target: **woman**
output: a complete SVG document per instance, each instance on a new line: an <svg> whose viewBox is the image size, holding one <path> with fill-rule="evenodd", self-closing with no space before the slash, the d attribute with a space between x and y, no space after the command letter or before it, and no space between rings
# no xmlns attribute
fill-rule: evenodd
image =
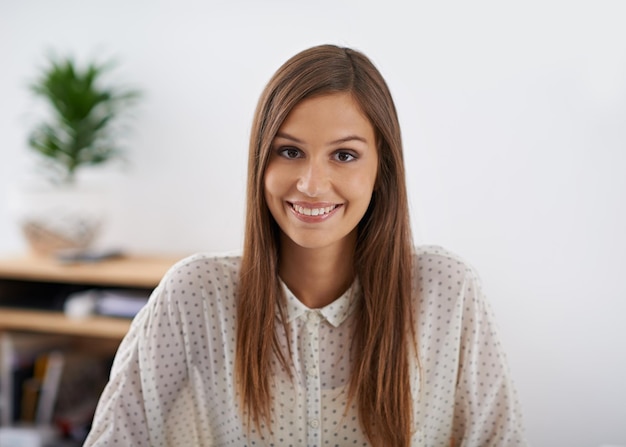
<svg viewBox="0 0 626 447"><path fill-rule="evenodd" d="M411 239L400 130L393 100L382 76L363 53L325 44L303 51L286 62L271 79L260 98L251 133L245 241L242 256L195 255L176 264L156 289L148 305L136 317L117 354L109 383L101 398L86 446L118 445L175 446L249 445L502 446L524 445L518 405L490 313L473 270L454 255L433 247L414 248Z"/></svg>

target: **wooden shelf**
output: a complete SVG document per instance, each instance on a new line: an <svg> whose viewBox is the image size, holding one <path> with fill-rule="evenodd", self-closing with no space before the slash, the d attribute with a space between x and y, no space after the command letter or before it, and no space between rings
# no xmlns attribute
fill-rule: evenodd
<svg viewBox="0 0 626 447"><path fill-rule="evenodd" d="M96 284L104 286L155 287L166 272L181 257L152 257L128 256L91 263L79 263L65 264L49 258L33 256L20 256L8 258L0 258L0 278L36 281L47 281L78 284Z"/></svg>
<svg viewBox="0 0 626 447"><path fill-rule="evenodd" d="M63 312L68 298L83 293L95 293L99 290L118 289L142 296L148 296L159 283L165 274L182 256L164 256L160 257L128 255L99 261L67 264L58 261L53 258L30 255L0 257L0 357L10 368L4 368L0 392L2 425L11 425L17 417L17 423L23 423L26 384L33 373L28 369L43 364L39 360L49 358L45 352L62 348L62 355L68 359L86 359L83 366L74 363L74 368L93 367L100 370L102 377L88 375L76 379L80 390L76 403L79 407L96 399L102 391L102 379L105 379L113 358L131 325L131 319L92 315L81 318L70 318ZM29 343L35 343L30 348L30 364L16 362L18 351L27 352ZM38 404L34 397L29 408L34 415ZM91 417L92 411L87 405L84 416L81 412L79 417ZM62 367L71 366L65 377L72 377L71 361ZM17 378L17 382L5 381L6 377ZM66 391L74 387L72 383L64 386ZM14 406L12 402L22 402L22 406Z"/></svg>
<svg viewBox="0 0 626 447"><path fill-rule="evenodd" d="M39 283L59 284L59 288L68 285L76 288L105 287L131 288L151 290L156 287L167 270L182 257L168 256L159 257L137 256L128 256L96 262L64 264L49 258L33 256L0 257L0 285L19 282L26 291L23 298L25 308L3 307L0 299L0 331L31 331L54 334L62 334L79 337L87 337L100 339L104 343L121 340L128 330L130 325L129 319L94 316L82 319L70 319L60 311L34 310L28 306L29 298L27 291Z"/></svg>
<svg viewBox="0 0 626 447"><path fill-rule="evenodd" d="M68 335L96 337L98 338L120 340L124 337L130 326L130 320L105 317L89 317L82 319L71 319L59 312L38 311L7 308L0 308L0 330L9 330L29 331Z"/></svg>

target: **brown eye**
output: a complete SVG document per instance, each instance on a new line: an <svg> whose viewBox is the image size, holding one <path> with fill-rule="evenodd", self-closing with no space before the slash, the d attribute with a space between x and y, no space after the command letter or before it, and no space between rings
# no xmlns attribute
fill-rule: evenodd
<svg viewBox="0 0 626 447"><path fill-rule="evenodd" d="M279 154L284 157L288 159L294 159L301 158L302 154L300 150L296 148L290 147L286 147L288 148L282 148L279 150Z"/></svg>
<svg viewBox="0 0 626 447"><path fill-rule="evenodd" d="M349 152L344 151L340 151L334 154L335 161L336 160L343 163L344 163L356 160L357 157L353 154Z"/></svg>

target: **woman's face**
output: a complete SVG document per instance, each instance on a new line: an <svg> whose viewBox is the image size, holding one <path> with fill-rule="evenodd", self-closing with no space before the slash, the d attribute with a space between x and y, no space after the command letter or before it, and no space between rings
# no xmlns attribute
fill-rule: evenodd
<svg viewBox="0 0 626 447"><path fill-rule="evenodd" d="M347 248L355 243L356 227L368 208L376 180L378 163L375 133L371 124L351 95L347 93L334 93L304 100L292 109L280 128L272 144L271 153L264 177L265 197L270 211L285 236L300 247L313 249L334 246L341 249Z"/></svg>

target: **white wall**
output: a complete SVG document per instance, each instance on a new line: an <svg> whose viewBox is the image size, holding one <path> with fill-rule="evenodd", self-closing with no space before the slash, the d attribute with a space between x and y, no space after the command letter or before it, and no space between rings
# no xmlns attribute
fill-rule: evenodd
<svg viewBox="0 0 626 447"><path fill-rule="evenodd" d="M299 1L232 1L0 0L0 194L32 171L25 142L37 104L24 89L49 48L86 58L93 55L119 56L119 78L138 84L146 92L130 141L130 168L99 173L114 189L113 222L100 244L145 252L184 252L237 249L241 246L247 142L250 122L258 94L273 71L289 56L311 45L328 42L353 46L369 55L387 78L396 99L403 127L416 238L419 242L441 244L463 255L479 269L499 322L526 415L529 437L534 446L584 447L626 442L626 284L624 276L626 244L626 3L622 1L427 2ZM3 198L0 202L0 253L25 250Z"/></svg>

